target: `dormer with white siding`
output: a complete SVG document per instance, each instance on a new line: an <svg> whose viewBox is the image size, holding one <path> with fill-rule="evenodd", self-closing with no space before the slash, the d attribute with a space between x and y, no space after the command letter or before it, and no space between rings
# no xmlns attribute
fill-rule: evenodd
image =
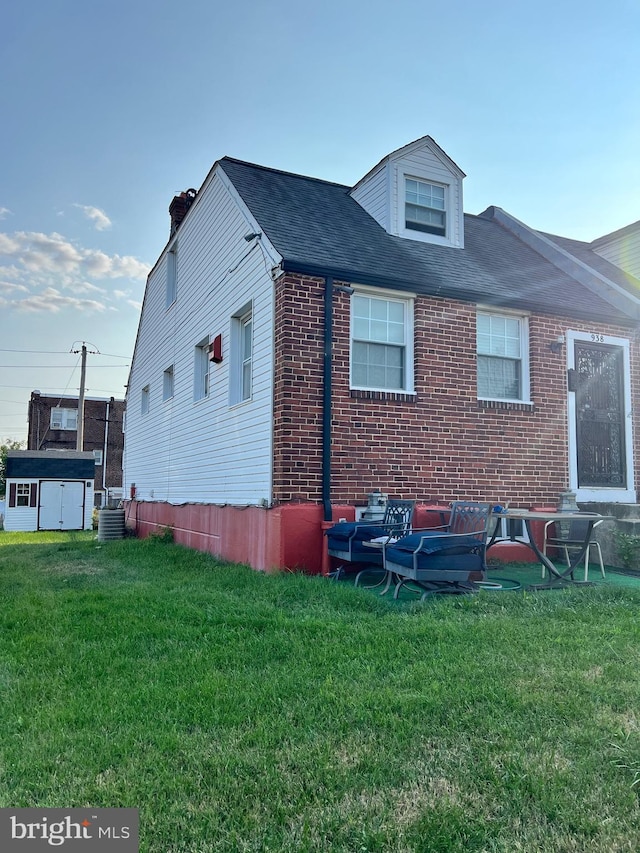
<svg viewBox="0 0 640 853"><path fill-rule="evenodd" d="M591 248L598 254L636 278L640 278L640 220L591 242Z"/></svg>
<svg viewBox="0 0 640 853"><path fill-rule="evenodd" d="M389 154L355 185L350 194L390 235L434 244L460 248L464 248L463 202L462 180L466 176L430 136L425 136Z"/></svg>

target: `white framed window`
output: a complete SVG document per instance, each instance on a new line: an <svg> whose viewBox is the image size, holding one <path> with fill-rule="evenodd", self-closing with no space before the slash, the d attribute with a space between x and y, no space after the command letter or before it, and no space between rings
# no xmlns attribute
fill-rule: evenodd
<svg viewBox="0 0 640 853"><path fill-rule="evenodd" d="M172 364L163 371L163 401L166 401L170 399L174 396L174 366Z"/></svg>
<svg viewBox="0 0 640 853"><path fill-rule="evenodd" d="M384 296L376 296L361 292L351 296L351 388L408 392L413 392L413 299L392 298Z"/></svg>
<svg viewBox="0 0 640 853"><path fill-rule="evenodd" d="M252 395L253 340L253 326L252 305L248 304L232 317L231 332L231 347L232 363L230 397L230 401L232 405L250 400Z"/></svg>
<svg viewBox="0 0 640 853"><path fill-rule="evenodd" d="M166 296L165 307L168 308L177 300L177 243L174 243L172 247L167 253L166 284Z"/></svg>
<svg viewBox="0 0 640 853"><path fill-rule="evenodd" d="M150 408L150 386L146 384L141 390L141 414L145 415L149 412Z"/></svg>
<svg viewBox="0 0 640 853"><path fill-rule="evenodd" d="M28 483L16 483L16 493L15 506L24 507L29 507L30 503L31 485Z"/></svg>
<svg viewBox="0 0 640 853"><path fill-rule="evenodd" d="M479 311L477 315L477 387L478 397L485 399L529 401L528 328L527 318L522 316L484 311Z"/></svg>
<svg viewBox="0 0 640 853"><path fill-rule="evenodd" d="M414 231L445 237L447 229L446 193L446 186L410 177L405 177L405 228Z"/></svg>
<svg viewBox="0 0 640 853"><path fill-rule="evenodd" d="M103 449L94 449L93 451L95 466L101 466L103 462Z"/></svg>
<svg viewBox="0 0 640 853"><path fill-rule="evenodd" d="M50 429L67 430L77 430L78 418L78 409L60 408L54 408L51 410Z"/></svg>
<svg viewBox="0 0 640 853"><path fill-rule="evenodd" d="M205 337L195 346L194 359L194 400L197 401L205 398L209 396L209 369L210 365L209 356L209 338Z"/></svg>

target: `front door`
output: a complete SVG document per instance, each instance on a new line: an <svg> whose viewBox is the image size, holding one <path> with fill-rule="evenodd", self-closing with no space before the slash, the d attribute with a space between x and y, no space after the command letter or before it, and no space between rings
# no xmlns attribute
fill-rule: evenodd
<svg viewBox="0 0 640 853"><path fill-rule="evenodd" d="M81 530L84 526L84 481L42 481L40 489L39 530Z"/></svg>
<svg viewBox="0 0 640 853"><path fill-rule="evenodd" d="M633 492L631 441L631 413L628 397L628 383L625 376L626 366L625 347L602 335L578 336L568 344L572 347L569 360L570 431L573 435L572 485L581 500L623 500Z"/></svg>

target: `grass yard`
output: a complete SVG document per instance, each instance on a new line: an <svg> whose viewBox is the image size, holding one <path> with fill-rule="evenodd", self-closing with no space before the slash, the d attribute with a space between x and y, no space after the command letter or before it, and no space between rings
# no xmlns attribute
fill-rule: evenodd
<svg viewBox="0 0 640 853"><path fill-rule="evenodd" d="M207 853L211 851L345 851L447 851L637 852L640 848L640 587L607 585L548 593L509 592L396 603L350 585L294 575L265 575L160 541L97 542L92 534L0 534L0 806L137 807L140 811L141 852L150 853Z"/></svg>

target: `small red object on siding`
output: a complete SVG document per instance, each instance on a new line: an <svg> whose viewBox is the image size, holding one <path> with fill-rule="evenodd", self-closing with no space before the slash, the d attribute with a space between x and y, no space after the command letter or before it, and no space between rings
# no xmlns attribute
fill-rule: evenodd
<svg viewBox="0 0 640 853"><path fill-rule="evenodd" d="M209 359L216 363L220 363L222 360L222 335L220 334L214 338L209 347Z"/></svg>

